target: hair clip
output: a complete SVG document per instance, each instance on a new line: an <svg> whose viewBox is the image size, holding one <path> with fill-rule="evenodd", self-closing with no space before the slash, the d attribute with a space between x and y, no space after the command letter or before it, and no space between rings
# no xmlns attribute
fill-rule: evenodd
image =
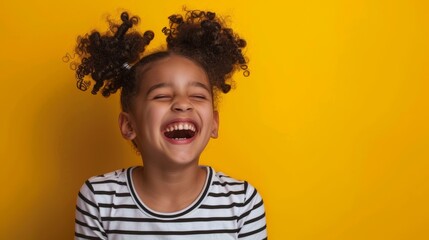
<svg viewBox="0 0 429 240"><path fill-rule="evenodd" d="M131 64L130 66L128 62L126 62L121 66L125 69L129 70L132 68Z"/></svg>

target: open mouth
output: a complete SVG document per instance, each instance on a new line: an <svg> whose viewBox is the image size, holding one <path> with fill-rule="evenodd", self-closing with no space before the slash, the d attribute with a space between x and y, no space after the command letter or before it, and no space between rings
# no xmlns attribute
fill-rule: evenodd
<svg viewBox="0 0 429 240"><path fill-rule="evenodd" d="M168 125L164 130L164 136L173 141L183 141L192 139L196 134L196 128L194 124L190 122L176 122Z"/></svg>

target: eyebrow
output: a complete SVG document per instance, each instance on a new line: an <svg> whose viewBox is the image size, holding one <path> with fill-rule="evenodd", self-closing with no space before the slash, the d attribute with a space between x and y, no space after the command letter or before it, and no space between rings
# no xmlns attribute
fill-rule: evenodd
<svg viewBox="0 0 429 240"><path fill-rule="evenodd" d="M158 83L160 84L156 84L150 87L147 92L146 95L147 96L154 90L160 88L167 87L171 86L171 84L165 83Z"/></svg>
<svg viewBox="0 0 429 240"><path fill-rule="evenodd" d="M159 83L150 87L147 92L146 95L147 96L153 91L156 89L161 88L167 87L171 87L171 84L169 83ZM200 82L195 81L188 84L191 86L199 87L204 89L208 92L211 93L211 92L208 86Z"/></svg>
<svg viewBox="0 0 429 240"><path fill-rule="evenodd" d="M195 81L190 84L192 86L204 88L206 90L210 93L211 93L211 91L208 86L200 82Z"/></svg>

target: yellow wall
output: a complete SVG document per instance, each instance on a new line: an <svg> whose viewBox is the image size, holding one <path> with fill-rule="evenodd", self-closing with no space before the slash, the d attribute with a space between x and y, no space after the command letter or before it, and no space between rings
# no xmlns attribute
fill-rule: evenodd
<svg viewBox="0 0 429 240"><path fill-rule="evenodd" d="M222 98L220 139L210 142L202 161L235 177L249 180L264 195L267 211L270 239L429 239L429 56L429 7L427 1L368 0L282 1L269 0L249 1L228 0L212 1L146 1L140 0L116 1L96 0L56 1L41 0L37 1L0 1L0 63L1 85L0 150L1 168L0 239L71 239L73 235L75 198L80 185L89 176L141 163L129 144L121 139L117 126L118 96L106 99L76 90L73 72L60 59L72 49L77 35L91 30L93 26L107 27L103 20L107 13L117 17L122 8L140 16L143 22L138 29L154 29L158 35L151 49L163 41L160 29L167 24L167 15L180 11L184 2L191 8L209 9L231 16L232 26L248 40L251 74L248 79L236 74L237 90Z"/></svg>

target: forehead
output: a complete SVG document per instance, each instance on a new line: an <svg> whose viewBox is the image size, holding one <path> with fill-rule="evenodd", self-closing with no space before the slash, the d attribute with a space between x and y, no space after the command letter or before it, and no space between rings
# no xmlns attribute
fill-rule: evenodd
<svg viewBox="0 0 429 240"><path fill-rule="evenodd" d="M140 68L137 73L137 78L140 83L140 88L149 88L153 85L160 83L169 83L169 85L181 85L183 84L192 85L192 83L198 82L210 87L209 79L205 70L201 66L197 64L193 61L185 57L180 56L176 55L173 55L150 63Z"/></svg>

